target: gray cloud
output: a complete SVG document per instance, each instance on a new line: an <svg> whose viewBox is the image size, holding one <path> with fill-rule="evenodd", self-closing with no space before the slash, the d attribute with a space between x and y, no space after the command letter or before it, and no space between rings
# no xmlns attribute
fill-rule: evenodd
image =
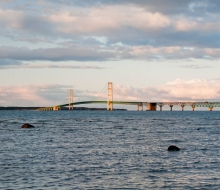
<svg viewBox="0 0 220 190"><path fill-rule="evenodd" d="M189 65L185 65L179 66L183 68L196 69L202 69L213 68L213 66L202 65L198 65L193 64Z"/></svg>
<svg viewBox="0 0 220 190"><path fill-rule="evenodd" d="M25 10L24 13L16 12L11 13L11 19L6 22L4 18L2 21L4 23L1 28L1 35L7 36L13 40L17 40L26 41L34 43L41 42L50 42L56 39L62 38L67 39L75 39L84 44L88 43L96 43L98 42L90 37L93 36L105 36L108 40L108 45L121 42L122 44L131 46L140 45L163 46L171 46L176 45L183 46L215 47L220 47L220 41L215 39L220 38L219 30L216 30L216 28L210 28L210 31L205 31L201 28L195 28L190 31L178 31L171 25L156 30L149 27L147 31L130 25L129 23L125 23L117 28L103 28L102 30L86 31L86 27L87 23L80 23L83 31L78 31L78 29L74 27L75 23L69 23L68 27L72 26L72 32L66 33L57 29L58 28L66 28L60 23L55 23L49 20L49 15L43 15L42 11L34 15ZM117 5L134 4L145 8L145 12L152 12L166 14L174 11L177 17L172 17L173 21L180 18L187 19L198 24L203 25L211 21L214 25L213 27L217 26L220 23L216 23L219 17L214 14L203 13L200 15L194 15L204 8L212 10L211 8L215 9L219 3L216 1L198 1L188 0L184 1L178 0L175 1L171 0L167 0L165 4L158 0L153 1L145 0L147 1L141 0L134 1L128 0L84 1L71 1L67 0L61 1L52 1L61 7L57 13L63 10L61 5L78 5L84 7L88 11L92 5ZM67 14L80 18L85 16L83 12L73 13L71 11ZM19 28L10 29L14 24L13 20L15 20ZM17 6L23 3L28 3L25 1L21 1ZM86 36L90 38L81 38ZM102 6L103 10L106 8Z"/></svg>
<svg viewBox="0 0 220 190"><path fill-rule="evenodd" d="M111 60L116 59L115 53L113 53L109 51L104 51L91 49L61 48L50 48L30 49L26 47L18 48L12 47L6 46L8 47L0 47L0 58L5 59L21 60L26 61L35 60L39 60L60 61L67 61L71 60L80 61L98 61Z"/></svg>
<svg viewBox="0 0 220 190"><path fill-rule="evenodd" d="M80 61L100 61L126 59L188 59L192 58L211 59L219 59L219 53L207 53L206 48L212 48L213 52L220 47L220 30L218 18L219 18L219 12L216 7L220 6L220 2L208 0L204 1L182 0L166 0L166 4L163 0L157 0L153 1L149 0L90 0L86 1L72 0L55 0L57 1L48 0L43 2L29 1L24 0L17 2L9 2L5 1L4 8L0 9L0 35L16 42L17 44L25 42L36 44L40 43L49 44L50 49L43 45L39 48L0 47L0 58L3 59L21 61L42 60L57 61L67 61L71 60ZM141 47L158 49L162 48L179 47L181 50L170 53L165 50L148 51L144 54L133 51ZM104 42L98 38L105 38ZM116 6L122 6L117 8Z"/></svg>
<svg viewBox="0 0 220 190"><path fill-rule="evenodd" d="M218 7L220 6L220 2L219 1L207 0L203 1L199 0L167 0L166 1L162 0L130 0L89 0L85 1L79 0L60 0L52 1L54 0L50 0L47 2L55 3L59 5L74 6L87 7L96 6L111 5L109 6L116 5L122 5L131 4L142 7L151 12L160 12L167 15L179 15L196 16L209 13L219 13L219 11Z"/></svg>
<svg viewBox="0 0 220 190"><path fill-rule="evenodd" d="M24 64L20 61L7 59L0 59L0 68L3 67L15 65L21 65Z"/></svg>
<svg viewBox="0 0 220 190"><path fill-rule="evenodd" d="M16 65L16 63L12 64L14 65L6 65L0 66L0 69L42 69L46 68L55 69L106 69L103 67L95 66L79 65L81 66L73 65L61 65L47 64L49 65L45 64L28 64Z"/></svg>
<svg viewBox="0 0 220 190"><path fill-rule="evenodd" d="M118 60L122 59L126 60L130 59L137 60L162 60L166 59L170 60L187 59L220 59L220 49L214 49L200 48L202 49L194 48L182 48L178 46L166 47L137 46L131 47L125 47L121 46L111 47L107 47L105 48L97 46L93 48L79 48L75 47L65 48L47 48L31 49L26 47L18 48L7 46L3 46L5 47L0 47L0 59L3 60L2 65L4 64L6 66L7 64L14 65L19 65L23 67L35 67L33 66L21 65L22 61L57 61L55 62L64 61L99 61ZM47 67L53 68L59 66L51 65L44 65ZM62 68L62 66L59 67Z"/></svg>

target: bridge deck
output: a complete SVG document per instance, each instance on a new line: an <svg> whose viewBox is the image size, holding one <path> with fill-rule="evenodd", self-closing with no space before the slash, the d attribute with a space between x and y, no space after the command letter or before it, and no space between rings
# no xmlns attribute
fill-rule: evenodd
<svg viewBox="0 0 220 190"><path fill-rule="evenodd" d="M185 106L202 107L206 107L211 108L216 107L220 107L220 102L149 102L131 101L114 101L111 103L115 104L130 105L147 105L147 103L155 103L159 106L166 106L164 105L171 106ZM70 104L71 105L75 105L92 104L107 104L107 101L83 101L79 102L75 102ZM68 104L60 104L62 105L58 105L49 107L42 108L38 110L46 110L53 109L53 107L61 108L62 107L66 107L70 105Z"/></svg>

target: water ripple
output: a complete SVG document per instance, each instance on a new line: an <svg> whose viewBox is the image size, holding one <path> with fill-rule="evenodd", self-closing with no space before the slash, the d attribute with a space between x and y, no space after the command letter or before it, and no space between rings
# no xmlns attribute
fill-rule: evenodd
<svg viewBox="0 0 220 190"><path fill-rule="evenodd" d="M219 128L220 125L219 112L172 112L132 112L76 111L42 112L20 111L0 111L0 185L0 189L150 189L218 189L220 177ZM167 147L173 143L182 149L178 152L168 152ZM32 129L21 129L22 124L27 122L32 124L36 127Z"/></svg>

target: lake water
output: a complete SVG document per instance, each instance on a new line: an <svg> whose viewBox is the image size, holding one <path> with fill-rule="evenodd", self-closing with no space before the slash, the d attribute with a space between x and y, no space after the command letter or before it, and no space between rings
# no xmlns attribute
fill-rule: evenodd
<svg viewBox="0 0 220 190"><path fill-rule="evenodd" d="M216 111L211 112L207 111L183 111L164 111L160 112L132 111L38 111L0 111L0 189L220 189L220 112ZM177 152L168 152L167 147L174 144L182 149ZM36 127L32 129L24 129L20 127L25 123L30 123Z"/></svg>

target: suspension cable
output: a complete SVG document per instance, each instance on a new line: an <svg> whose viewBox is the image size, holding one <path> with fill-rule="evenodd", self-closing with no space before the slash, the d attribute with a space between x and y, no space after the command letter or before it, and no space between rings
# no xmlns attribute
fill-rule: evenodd
<svg viewBox="0 0 220 190"><path fill-rule="evenodd" d="M105 86L98 94L103 94L107 89L107 83ZM99 96L95 96L93 100L91 101L94 101L101 97L101 95Z"/></svg>
<svg viewBox="0 0 220 190"><path fill-rule="evenodd" d="M132 99L123 93L113 84L114 90L115 91L120 95L124 97L126 99L130 100Z"/></svg>

